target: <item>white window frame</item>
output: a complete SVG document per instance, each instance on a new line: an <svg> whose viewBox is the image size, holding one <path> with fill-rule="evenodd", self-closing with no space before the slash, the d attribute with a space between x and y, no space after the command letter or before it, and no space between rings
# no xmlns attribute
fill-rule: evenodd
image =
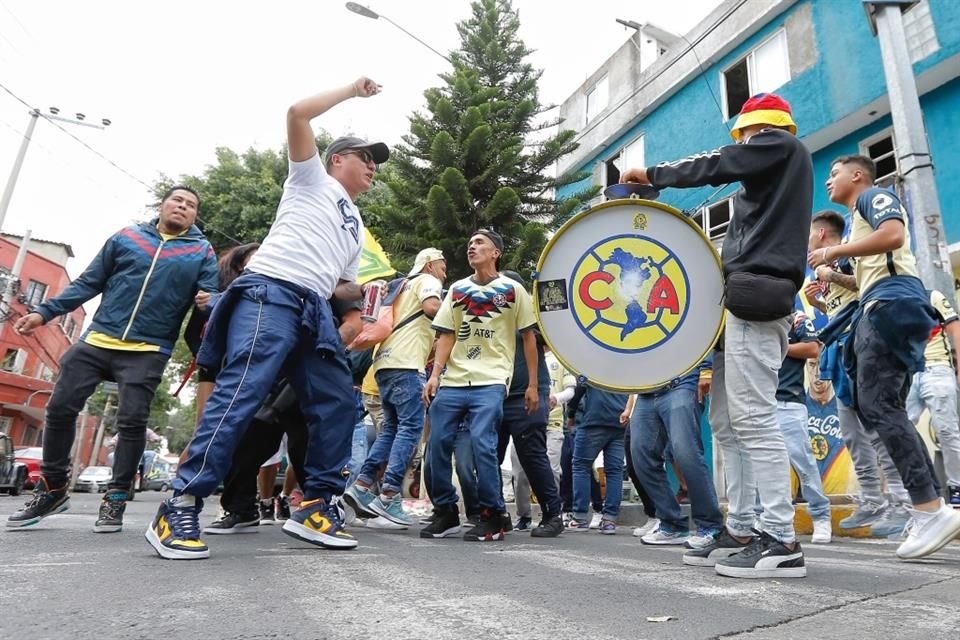
<svg viewBox="0 0 960 640"><path fill-rule="evenodd" d="M11 430L13 425L13 418L9 416L0 416L0 432L9 436Z"/></svg>
<svg viewBox="0 0 960 640"><path fill-rule="evenodd" d="M716 241L721 239L726 235L729 224L733 216L733 196L724 199L702 207L692 216L693 220L697 223L711 241ZM725 203L728 209L728 216L727 220L714 225L711 220L711 209L714 209Z"/></svg>
<svg viewBox="0 0 960 640"><path fill-rule="evenodd" d="M892 150L878 158L885 159L892 156L894 160L896 169L894 173L890 173L880 176L876 176L875 185L891 188L896 188L899 182L900 174L900 169L896 139L892 128L888 128L873 135L863 140L859 144L860 154L864 156L869 157L876 163L878 159L870 156L869 151L870 146L886 138L890 138L892 143Z"/></svg>
<svg viewBox="0 0 960 640"><path fill-rule="evenodd" d="M602 78L600 78L586 94L585 117L585 123L588 124L601 114L609 106L609 76L605 74ZM596 101L598 90L603 87L603 96L602 105L597 108L593 111L591 111L592 96Z"/></svg>
<svg viewBox="0 0 960 640"><path fill-rule="evenodd" d="M720 71L721 103L726 121L738 114L729 114L728 103L726 74L746 60L747 65L748 87L748 97L764 92L773 92L792 80L789 57L789 50L785 28L780 28L732 64ZM756 52L777 39L782 39L783 64L784 80L777 86L760 88L756 86Z"/></svg>

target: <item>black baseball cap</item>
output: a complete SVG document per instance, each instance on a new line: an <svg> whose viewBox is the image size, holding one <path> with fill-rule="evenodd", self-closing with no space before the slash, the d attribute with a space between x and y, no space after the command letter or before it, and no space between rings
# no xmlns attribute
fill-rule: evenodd
<svg viewBox="0 0 960 640"><path fill-rule="evenodd" d="M482 228L475 231L473 235L482 235L488 238L502 254L504 246L502 236L498 233L492 230L484 228Z"/></svg>
<svg viewBox="0 0 960 640"><path fill-rule="evenodd" d="M345 151L352 150L366 149L370 152L375 163L379 165L387 161L390 154L388 146L381 142L369 142L355 136L344 136L334 140L327 148L325 154L327 161L332 155L341 153Z"/></svg>

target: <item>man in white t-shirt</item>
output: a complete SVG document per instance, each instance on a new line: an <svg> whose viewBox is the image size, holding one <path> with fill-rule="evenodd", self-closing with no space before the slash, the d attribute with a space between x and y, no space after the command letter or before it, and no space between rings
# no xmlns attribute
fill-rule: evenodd
<svg viewBox="0 0 960 640"><path fill-rule="evenodd" d="M363 223L353 199L370 188L376 167L387 160L390 152L384 143L369 143L354 137L337 138L327 149L325 164L321 162L310 121L341 102L356 97L370 97L380 92L380 86L368 78L299 101L287 111L289 169L275 221L246 270L221 296L208 322L197 363L218 371L216 382L174 484L174 496L162 503L145 536L160 556L169 559L209 558L209 548L200 540L198 517L203 501L227 473L236 444L282 372L295 390L309 428L301 509L283 526L284 533L319 546L334 548L355 548L358 542L344 530L334 496L343 493L356 413L350 372L328 300L339 283L356 281L364 234Z"/></svg>
<svg viewBox="0 0 960 640"><path fill-rule="evenodd" d="M424 424L424 407L422 398L425 365L433 346L434 336L431 323L440 308L443 282L446 276L446 261L440 249L428 248L419 252L414 265L393 304L393 331L377 348L371 368L380 391L383 413L382 427L361 468L356 481L343 496L360 516L381 516L398 525L409 527L415 520L403 509L401 487L408 464L419 446ZM380 494L369 491L382 465L386 465Z"/></svg>

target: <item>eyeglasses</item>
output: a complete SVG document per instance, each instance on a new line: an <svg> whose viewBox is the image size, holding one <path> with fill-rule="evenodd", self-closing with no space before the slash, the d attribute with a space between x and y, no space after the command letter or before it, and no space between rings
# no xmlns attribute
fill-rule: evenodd
<svg viewBox="0 0 960 640"><path fill-rule="evenodd" d="M365 149L360 149L358 150L351 150L338 153L337 155L345 156L348 155L356 155L365 163L370 163L377 164L372 154L369 150Z"/></svg>

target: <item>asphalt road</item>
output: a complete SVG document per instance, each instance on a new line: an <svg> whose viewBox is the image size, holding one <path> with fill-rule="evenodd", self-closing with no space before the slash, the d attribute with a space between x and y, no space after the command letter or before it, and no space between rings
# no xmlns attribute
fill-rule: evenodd
<svg viewBox="0 0 960 640"><path fill-rule="evenodd" d="M801 638L956 638L960 595L960 543L955 542L931 560L909 563L896 560L892 542L842 540L826 546L805 545L809 576L804 580L752 581L721 578L708 569L683 567L678 549L644 547L624 529L616 536L601 536L595 532L566 534L555 540L538 540L517 532L497 543L467 543L459 539L421 541L416 528L405 532L356 531L360 548L346 552L324 551L291 539L274 526L246 535L206 537L213 557L207 561L173 562L159 559L142 537L161 495L150 491L129 504L122 534L94 534L92 530L99 496L75 494L70 511L27 530L0 530L0 638L196 638L448 639L598 639ZM23 498L0 497L0 519L18 508ZM215 505L207 506L203 524L215 517ZM647 621L657 616L673 616L668 622Z"/></svg>

